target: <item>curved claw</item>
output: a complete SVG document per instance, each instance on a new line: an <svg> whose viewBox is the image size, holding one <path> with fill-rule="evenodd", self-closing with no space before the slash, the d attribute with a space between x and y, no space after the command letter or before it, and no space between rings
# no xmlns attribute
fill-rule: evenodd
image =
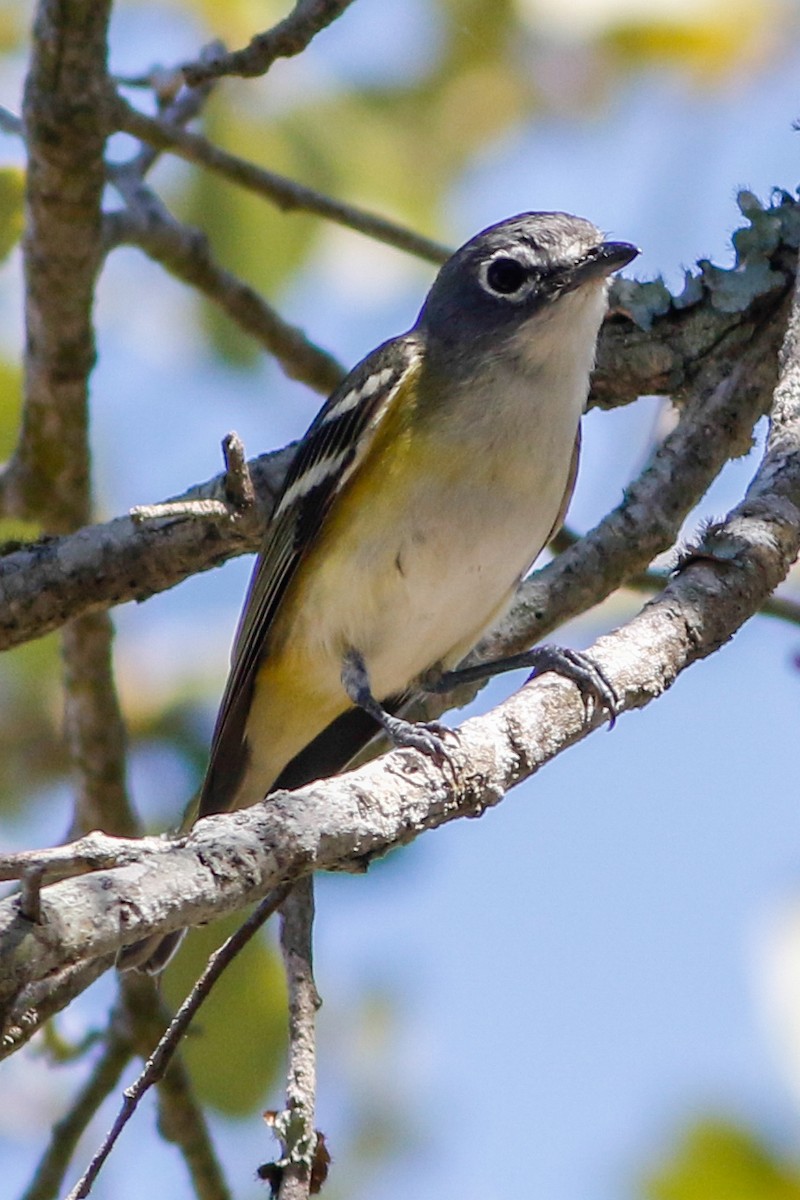
<svg viewBox="0 0 800 1200"><path fill-rule="evenodd" d="M553 646L543 646L530 653L536 657L531 679L547 671L553 671L572 681L578 688L585 703L590 699L595 705L608 714L609 730L614 727L619 708L620 698L612 685L599 666L589 655L577 650Z"/></svg>
<svg viewBox="0 0 800 1200"><path fill-rule="evenodd" d="M415 749L429 757L440 767L448 765L455 778L455 766L445 743L445 738L449 736L458 739L458 734L449 727L439 722L410 722L398 717L392 717L386 726L386 730L396 747Z"/></svg>

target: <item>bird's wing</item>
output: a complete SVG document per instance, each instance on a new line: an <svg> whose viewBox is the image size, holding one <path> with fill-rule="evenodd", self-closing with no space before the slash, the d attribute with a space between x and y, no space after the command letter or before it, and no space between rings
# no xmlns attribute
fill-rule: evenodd
<svg viewBox="0 0 800 1200"><path fill-rule="evenodd" d="M253 573L233 647L231 667L218 714L211 745L209 764L200 796L199 816L229 808L246 764L245 730L254 683L269 631L289 585L337 497L366 454L381 421L422 360L419 340L408 334L382 345L356 367L324 404L302 440L291 463Z"/></svg>
<svg viewBox="0 0 800 1200"><path fill-rule="evenodd" d="M578 473L582 435L581 426L578 425L565 491L556 519L544 545L547 546L560 530L564 522L573 493Z"/></svg>

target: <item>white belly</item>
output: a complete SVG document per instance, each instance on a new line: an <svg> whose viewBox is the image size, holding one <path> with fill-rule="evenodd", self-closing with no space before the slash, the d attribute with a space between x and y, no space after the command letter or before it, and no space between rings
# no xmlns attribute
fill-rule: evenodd
<svg viewBox="0 0 800 1200"><path fill-rule="evenodd" d="M449 439L441 450L432 449L422 485L399 490L406 503L398 509L398 490L376 488L369 501L369 512L352 543L339 547L336 564L328 562L308 580L300 608L300 640L312 650L312 661L328 663L331 675L339 670L344 650L355 647L365 659L374 694L380 699L401 691L419 674L437 664L454 665L501 616L512 599L517 582L543 548L557 518L567 485L584 393L579 392L560 408L548 408L548 421L539 421L530 398L524 412L526 427L503 450L501 472L490 471L485 463L497 461L486 444L486 431L477 431L477 445L469 447L472 470L457 470L454 461L466 448L454 449Z"/></svg>

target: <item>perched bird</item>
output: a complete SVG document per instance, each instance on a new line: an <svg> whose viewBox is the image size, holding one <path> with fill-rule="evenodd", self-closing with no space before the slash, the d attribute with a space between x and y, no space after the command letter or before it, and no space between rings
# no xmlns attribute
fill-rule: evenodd
<svg viewBox="0 0 800 1200"><path fill-rule="evenodd" d="M577 473L580 427L611 275L639 253L625 242L606 241L593 223L564 213L530 212L503 221L474 236L443 265L412 329L370 353L331 395L300 442L275 507L245 602L199 801L199 816L250 805L276 788L295 787L342 769L382 728L394 742L438 757L446 754L441 726L410 723L400 714L415 693L452 686L464 676L454 669L511 604L517 585L562 522ZM579 654L547 648L470 670L471 678L522 665L561 670L608 702L608 691L591 662ZM174 934L123 950L121 963L158 971L178 938Z"/></svg>

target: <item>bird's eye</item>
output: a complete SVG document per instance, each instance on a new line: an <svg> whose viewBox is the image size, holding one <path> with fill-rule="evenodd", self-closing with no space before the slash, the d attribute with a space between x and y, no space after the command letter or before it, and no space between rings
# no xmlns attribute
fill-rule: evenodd
<svg viewBox="0 0 800 1200"><path fill-rule="evenodd" d="M488 265L485 278L488 289L500 295L512 295L520 290L528 278L528 270L518 260L508 257L500 257L495 259Z"/></svg>

